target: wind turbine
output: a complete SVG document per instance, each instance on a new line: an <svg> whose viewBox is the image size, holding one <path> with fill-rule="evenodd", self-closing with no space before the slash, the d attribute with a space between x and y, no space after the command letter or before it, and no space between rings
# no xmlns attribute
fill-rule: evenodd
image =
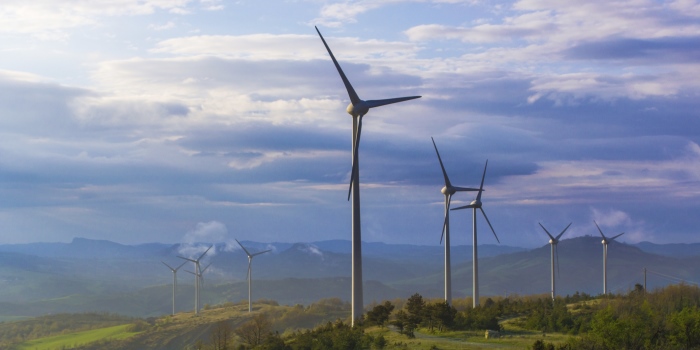
<svg viewBox="0 0 700 350"><path fill-rule="evenodd" d="M483 187L488 160L487 160L482 177L481 184L476 199L468 205L452 209L450 210L457 210L471 208L473 209L472 219L473 217L473 307L477 307L479 303L478 274L478 265L477 242L477 209L481 210L482 213L499 244L500 242L486 214L482 207L481 196L483 191Z"/></svg>
<svg viewBox="0 0 700 350"><path fill-rule="evenodd" d="M553 237L547 229L540 223L538 223L550 238L549 242L551 247L551 294L553 301L556 295L555 282L555 253L557 262L556 260L557 272L559 268L558 250L557 246L561 237L566 231L572 223L566 226L566 227L560 234L555 237Z"/></svg>
<svg viewBox="0 0 700 350"><path fill-rule="evenodd" d="M351 102L345 110L353 117L352 145L352 166L348 197L348 201L352 192L352 292L351 296L352 310L351 318L352 324L363 315L363 301L361 247L360 193L359 188L359 147L363 116L372 108L414 99L422 97L420 96L414 96L377 100L361 100L344 73L317 27L315 27L335 66L345 86Z"/></svg>
<svg viewBox="0 0 700 350"><path fill-rule="evenodd" d="M186 261L181 264L176 268L174 268L165 263L166 262L160 261L171 270L173 274L173 278L172 305L172 315L175 315L175 301L177 282L177 272L186 262Z"/></svg>
<svg viewBox="0 0 700 350"><path fill-rule="evenodd" d="M245 252L248 258L248 268L247 272L248 290L249 308L249 312L252 312L252 306L251 285L252 274L251 271L251 266L253 257L260 255L264 253L270 252L272 250L267 250L251 254L236 238L236 241L241 247Z"/></svg>
<svg viewBox="0 0 700 350"><path fill-rule="evenodd" d="M607 295L607 259L608 243L613 241L620 236L624 234L624 232L610 238L608 238L604 235L602 231L595 221L594 222L603 239L602 241L603 247L603 269L604 291L603 295Z"/></svg>
<svg viewBox="0 0 700 350"><path fill-rule="evenodd" d="M441 168L445 181L445 185L441 190L445 197L445 213L443 226L442 230L441 243L444 236L445 244L445 301L449 304L451 304L452 293L451 292L451 276L450 247L449 214L452 195L460 191L478 191L478 189L470 188L456 187L452 185L446 172L438 150L433 138L431 137Z"/></svg>
<svg viewBox="0 0 700 350"><path fill-rule="evenodd" d="M199 294L200 290L200 280L198 275L200 274L200 261L213 246L212 245L203 253L196 259L192 259L180 256L177 257L185 260L193 262L195 265L195 272L193 273L195 276L195 315L198 315L200 304L200 298Z"/></svg>

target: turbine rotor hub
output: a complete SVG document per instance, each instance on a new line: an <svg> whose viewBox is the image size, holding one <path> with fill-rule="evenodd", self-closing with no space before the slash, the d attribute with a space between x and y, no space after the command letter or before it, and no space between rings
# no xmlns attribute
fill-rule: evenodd
<svg viewBox="0 0 700 350"><path fill-rule="evenodd" d="M470 205L471 207L476 208L481 208L482 206L482 202L477 200L475 200L470 203Z"/></svg>
<svg viewBox="0 0 700 350"><path fill-rule="evenodd" d="M551 244L556 245L557 241L552 239L550 239L549 242Z"/></svg>
<svg viewBox="0 0 700 350"><path fill-rule="evenodd" d="M606 244L608 243L607 240L604 239L604 241L603 239L601 243L605 245Z"/></svg>
<svg viewBox="0 0 700 350"><path fill-rule="evenodd" d="M365 105L364 101L362 101L356 105L353 105L351 102L346 109L347 113L354 117L357 117L361 115L365 115L368 111L369 107Z"/></svg>
<svg viewBox="0 0 700 350"><path fill-rule="evenodd" d="M445 186L441 189L441 193L445 195L452 195L456 193L457 192L453 189L455 188Z"/></svg>

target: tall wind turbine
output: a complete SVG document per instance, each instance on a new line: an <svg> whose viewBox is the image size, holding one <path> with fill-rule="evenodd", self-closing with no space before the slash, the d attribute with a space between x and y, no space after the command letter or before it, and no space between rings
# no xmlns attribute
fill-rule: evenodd
<svg viewBox="0 0 700 350"><path fill-rule="evenodd" d="M200 261L213 246L212 245L203 253L196 259L192 259L180 256L177 257L185 260L193 262L195 265L195 272L193 273L195 276L195 315L198 315L199 310L200 306L200 298L199 294L200 290L200 279L199 275L201 270L200 269Z"/></svg>
<svg viewBox="0 0 700 350"><path fill-rule="evenodd" d="M186 261L181 264L176 268L174 268L165 263L166 262L160 261L171 270L173 274L173 281L172 302L172 315L175 315L175 305L177 281L177 272L186 262Z"/></svg>
<svg viewBox="0 0 700 350"><path fill-rule="evenodd" d="M453 210L457 210L471 208L473 209L473 216L472 214L473 222L473 307L477 307L479 303L478 274L478 265L477 242L477 209L481 210L482 213L499 244L500 242L486 214L482 207L481 196L483 191L483 187L488 160L487 160L482 177L481 184L476 199L468 205L452 209Z"/></svg>
<svg viewBox="0 0 700 350"><path fill-rule="evenodd" d="M441 189L441 193L445 195L445 213L443 226L442 230L441 243L444 236L445 244L445 301L449 304L451 304L452 295L451 290L451 276L450 237L449 214L452 195L460 191L478 191L478 189L470 188L456 187L452 185L446 172L438 150L433 138L431 137L441 168L445 182L445 186Z"/></svg>
<svg viewBox="0 0 700 350"><path fill-rule="evenodd" d="M260 255L264 253L270 252L272 250L267 250L251 254L236 238L236 241L239 245L245 252L248 258L248 268L247 273L248 289L249 308L249 312L252 312L252 303L251 286L252 274L251 270L252 260L254 256Z"/></svg>
<svg viewBox="0 0 700 350"><path fill-rule="evenodd" d="M557 262L556 260L557 271L559 268L558 249L557 244L558 246L559 241L562 236L570 226L572 223L566 226L566 227L560 234L555 237L553 237L545 227L540 223L538 223L550 238L549 242L551 247L551 294L553 301L556 295L555 282L555 253Z"/></svg>
<svg viewBox="0 0 700 350"><path fill-rule="evenodd" d="M345 86L351 102L345 110L353 117L352 147L352 167L348 197L348 201L352 192L352 292L351 296L352 310L351 320L352 324L363 315L363 292L362 283L361 240L360 202L359 179L359 147L363 116L372 108L409 100L419 98L422 96L414 96L377 100L361 100L344 73L317 27L316 29L334 64Z"/></svg>
<svg viewBox="0 0 700 350"><path fill-rule="evenodd" d="M624 234L624 232L610 238L608 238L604 235L602 231L595 221L594 222L603 239L602 241L603 247L603 273L604 291L603 295L607 295L608 288L607 287L607 261L608 243L613 241L620 236Z"/></svg>

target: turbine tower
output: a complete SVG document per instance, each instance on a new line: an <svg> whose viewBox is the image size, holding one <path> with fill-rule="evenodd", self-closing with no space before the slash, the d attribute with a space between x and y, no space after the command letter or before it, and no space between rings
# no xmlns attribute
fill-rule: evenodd
<svg viewBox="0 0 700 350"><path fill-rule="evenodd" d="M180 256L177 257L195 263L195 272L193 273L195 276L195 315L198 315L200 306L200 295L199 297L200 289L200 261L213 246L213 245L208 248L196 259L192 259Z"/></svg>
<svg viewBox="0 0 700 350"><path fill-rule="evenodd" d="M444 236L445 244L445 253L444 257L445 269L445 301L449 304L451 304L452 295L451 284L450 237L449 214L452 195L460 191L478 191L478 189L470 188L456 187L452 185L446 172L438 150L433 138L431 137L440 165L445 181L445 186L441 189L441 193L445 196L445 212L444 221L442 229L441 242L442 242Z"/></svg>
<svg viewBox="0 0 700 350"><path fill-rule="evenodd" d="M171 270L173 274L173 281L172 302L172 315L175 315L176 294L177 280L177 272L186 262L186 261L181 264L176 268L174 268L165 263L166 262L160 261Z"/></svg>
<svg viewBox="0 0 700 350"><path fill-rule="evenodd" d="M317 27L315 27L337 70L345 86L351 102L345 110L353 117L352 145L352 166L348 198L352 195L352 290L351 294L352 312L351 318L352 324L363 315L363 301L361 247L360 193L359 188L359 147L363 116L372 108L409 100L419 98L422 96L414 96L377 100L361 100L344 73Z"/></svg>
<svg viewBox="0 0 700 350"><path fill-rule="evenodd" d="M559 241L562 236L570 226L572 223L566 226L566 227L560 234L555 237L553 237L545 227L540 223L538 223L550 238L549 242L551 247L551 294L553 301L556 295L555 282L555 253L557 262L556 260L557 272L559 268L558 250L558 246Z"/></svg>
<svg viewBox="0 0 700 350"><path fill-rule="evenodd" d="M267 250L251 254L236 238L236 241L241 247L245 252L248 258L248 268L247 272L248 290L249 312L252 312L252 303L251 286L252 274L251 270L252 260L254 256L260 255L264 253L270 252L272 250Z"/></svg>
<svg viewBox="0 0 700 350"><path fill-rule="evenodd" d="M480 188L479 188L476 199L468 205L452 209L453 210L457 210L469 208L473 208L473 216L472 214L473 222L473 308L477 307L479 304L478 272L477 236L477 209L481 210L482 213L499 244L500 242L486 214L482 207L481 196L483 191L483 187L488 160L487 159L482 178Z"/></svg>
<svg viewBox="0 0 700 350"><path fill-rule="evenodd" d="M595 221L594 222L603 239L602 241L603 247L603 269L604 295L607 295L608 288L607 287L607 259L608 243L613 241L620 236L624 234L624 232L610 238L608 238L604 235L602 231Z"/></svg>

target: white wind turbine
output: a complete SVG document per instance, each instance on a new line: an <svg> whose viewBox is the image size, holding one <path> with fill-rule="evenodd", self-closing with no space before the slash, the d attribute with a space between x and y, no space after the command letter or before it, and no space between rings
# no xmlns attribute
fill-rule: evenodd
<svg viewBox="0 0 700 350"><path fill-rule="evenodd" d="M603 247L603 271L604 291L603 295L607 295L608 288L607 287L607 261L608 243L613 241L617 238L624 234L624 232L610 238L608 238L604 235L602 231L595 221L594 222L603 239L602 241Z"/></svg>
<svg viewBox="0 0 700 350"><path fill-rule="evenodd" d="M186 261L181 264L176 268L174 268L165 263L166 262L160 261L171 270L173 274L173 281L172 302L172 315L175 315L176 294L177 280L177 272L186 262Z"/></svg>
<svg viewBox="0 0 700 350"><path fill-rule="evenodd" d="M195 315L198 315L200 306L200 276L199 278L200 272L200 261L213 246L212 245L203 253L196 259L192 259L180 256L177 257L185 260L193 262L195 265L195 272L189 272L195 274Z"/></svg>
<svg viewBox="0 0 700 350"><path fill-rule="evenodd" d="M245 252L248 258L248 268L247 272L248 290L249 312L252 312L252 301L251 288L252 272L251 268L252 262L253 257L260 255L264 253L270 252L272 250L267 250L251 254L236 238L236 241L241 247Z"/></svg>
<svg viewBox="0 0 700 350"><path fill-rule="evenodd" d="M210 262L205 268L198 272L186 271L187 272L194 275L196 279L196 283L198 287L196 294L197 302L200 306L201 304L201 298L202 290L204 286L204 279L203 275L206 270L211 266Z"/></svg>
<svg viewBox="0 0 700 350"><path fill-rule="evenodd" d="M445 197L445 212L444 221L442 229L441 242L444 236L445 244L445 301L449 304L451 304L452 293L451 292L451 278L450 235L449 214L452 195L460 191L479 191L475 188L468 188L452 186L441 159L440 155L433 138L431 137L441 168L445 181L445 185L441 190Z"/></svg>
<svg viewBox="0 0 700 350"><path fill-rule="evenodd" d="M572 223L566 226L566 227L560 234L555 237L551 235L547 229L540 223L538 223L550 238L549 242L551 247L551 294L553 301L556 295L555 282L555 253L557 262L556 260L557 272L559 269L558 246L559 241L562 236L571 225Z"/></svg>
<svg viewBox="0 0 700 350"><path fill-rule="evenodd" d="M477 237L477 209L481 210L482 213L499 244L500 242L489 220L482 207L481 196L483 191L483 187L488 160L487 161L484 170L480 187L476 199L468 205L452 209L453 210L457 210L471 208L473 209L473 216L472 214L473 222L473 307L477 307L479 304L478 271Z"/></svg>
<svg viewBox="0 0 700 350"><path fill-rule="evenodd" d="M363 290L362 286L361 235L360 205L359 176L359 147L363 116L372 108L409 100L419 98L422 96L414 96L377 100L361 100L341 68L317 27L315 27L335 66L343 82L351 101L346 110L353 117L352 148L352 166L348 199L349 201L352 193L352 290L351 297L352 309L351 318L352 324L363 315Z"/></svg>

